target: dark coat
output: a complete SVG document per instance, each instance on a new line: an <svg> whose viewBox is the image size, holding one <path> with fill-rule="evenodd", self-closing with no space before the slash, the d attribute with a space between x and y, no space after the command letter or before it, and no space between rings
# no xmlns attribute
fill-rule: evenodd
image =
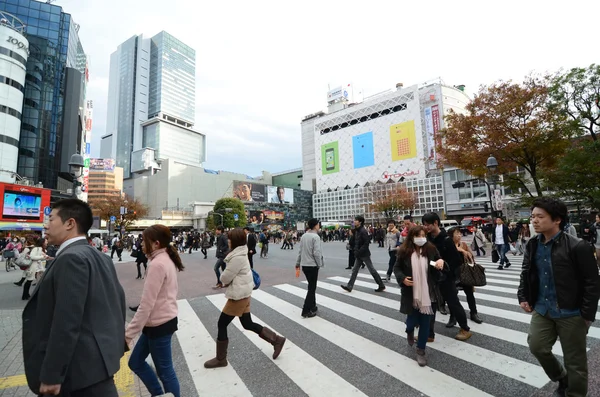
<svg viewBox="0 0 600 397"><path fill-rule="evenodd" d="M370 249L369 250L370 238L367 230L364 226L360 226L360 228L357 228L354 233L355 239L354 250L354 254L356 258L366 258L371 256Z"/></svg>
<svg viewBox="0 0 600 397"><path fill-rule="evenodd" d="M61 384L64 391L76 391L108 379L118 372L125 348L125 295L117 277L114 265L110 258L89 245L85 239L73 243L60 252L47 268L23 311L22 318L23 322L22 335L25 374L30 388L37 396L41 382L48 384Z"/></svg>
<svg viewBox="0 0 600 397"><path fill-rule="evenodd" d="M217 242L216 257L220 259L224 259L227 255L228 251L229 251L228 238L226 233L222 233L217 237Z"/></svg>
<svg viewBox="0 0 600 397"><path fill-rule="evenodd" d="M579 309L583 318L594 322L598 306L598 301L600 297L600 276L594 253L593 247L583 240L563 232L554 241L551 252L551 260L553 276L557 297L558 306L562 309L572 310ZM518 299L520 303L525 301L534 309L538 297L539 289L539 278L536 260L536 254L540 238L531 238L526 247L518 291Z"/></svg>
<svg viewBox="0 0 600 397"><path fill-rule="evenodd" d="M253 233L249 233L248 235L247 242L247 246L249 251L253 251L252 254L249 253L250 256L256 253L257 238L255 234Z"/></svg>
<svg viewBox="0 0 600 397"><path fill-rule="evenodd" d="M401 299L400 312L409 315L413 313L413 287L406 286L403 282L406 277L412 277L412 265L410 256L403 256L400 251L394 266L394 273L397 281L401 288ZM427 281L429 288L430 298L436 302L440 302L442 298L438 283L443 278L443 274L448 272L449 268L447 263L445 262L443 270L439 270L432 266L428 266L428 274ZM442 258L436 250L432 250L432 252L428 257L428 262L432 261L436 261Z"/></svg>
<svg viewBox="0 0 600 397"><path fill-rule="evenodd" d="M453 281L459 279L460 273L460 268L463 262L463 256L458 251L452 239L447 233L445 229L441 229L439 234L434 238L430 233L427 239L435 245L441 258L448 264L450 271L446 274L449 281Z"/></svg>

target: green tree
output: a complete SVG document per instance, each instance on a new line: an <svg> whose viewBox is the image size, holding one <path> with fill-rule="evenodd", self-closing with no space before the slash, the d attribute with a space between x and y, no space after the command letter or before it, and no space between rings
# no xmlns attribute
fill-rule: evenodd
<svg viewBox="0 0 600 397"><path fill-rule="evenodd" d="M243 203L240 199L234 198L223 198L216 201L213 211L222 215L224 220L222 220L224 228L245 227L247 224L247 219L245 213L245 208ZM221 223L221 217L217 215L214 215L214 220L215 224L220 225ZM238 221L234 220L236 213L238 217Z"/></svg>
<svg viewBox="0 0 600 397"><path fill-rule="evenodd" d="M206 229L209 230L214 231L216 228L217 223L215 222L215 218L219 218L220 217L214 215L213 211L210 211L208 214L206 222ZM219 219L219 223L217 224L220 224L220 219Z"/></svg>
<svg viewBox="0 0 600 397"><path fill-rule="evenodd" d="M573 127L581 134L589 134L594 141L598 140L598 136L600 133L600 65L593 64L586 68L573 68L566 72L560 72L555 75L550 86L550 90L552 106L567 116L573 123Z"/></svg>
<svg viewBox="0 0 600 397"><path fill-rule="evenodd" d="M109 221L111 216L115 216L117 219L116 224L122 227L128 228L137 220L146 217L149 211L147 206L136 199L128 196L114 195L109 195L104 197L95 199L88 202L94 214L100 217L102 220ZM128 211L124 214L120 214L121 208L125 208Z"/></svg>
<svg viewBox="0 0 600 397"><path fill-rule="evenodd" d="M569 198L577 202L585 205L589 205L592 209L600 210L600 172L600 140L578 139L560 160L555 168L545 174L545 180L551 190L555 191L558 196L565 198Z"/></svg>
<svg viewBox="0 0 600 397"><path fill-rule="evenodd" d="M482 86L476 96L466 107L467 113L463 115L452 112L447 116L447 128L440 132L441 138L436 144L438 152L446 163L464 170L476 177L484 177L487 171L486 166L487 158L493 154L499 162L498 173L504 175L504 184L514 189L521 187L528 197L543 196L543 189L541 179L541 171L553 168L569 146L571 137L574 133L572 125L565 114L550 106L549 88L550 78L536 78L529 75L523 83L498 82L488 86ZM525 172L516 173L517 166Z"/></svg>

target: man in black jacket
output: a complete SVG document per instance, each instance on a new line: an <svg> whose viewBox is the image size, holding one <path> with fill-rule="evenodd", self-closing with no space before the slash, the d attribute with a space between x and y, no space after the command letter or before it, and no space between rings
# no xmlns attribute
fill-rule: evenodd
<svg viewBox="0 0 600 397"><path fill-rule="evenodd" d="M600 293L600 277L593 250L587 242L563 232L568 212L566 205L560 201L552 198L538 198L533 203L531 219L534 229L539 234L528 242L524 256L518 292L518 300L523 310L532 314L528 338L531 353L536 357L550 379L559 384L555 395L579 397L587 396L588 377L586 343L587 332L596 315ZM552 347L560 337L564 359L564 368L552 352Z"/></svg>
<svg viewBox="0 0 600 397"><path fill-rule="evenodd" d="M441 257L449 266L450 272L446 274L446 278L439 284L440 290L448 306L450 313L450 318L446 327L451 328L455 326L458 321L460 328L459 332L454 338L461 341L467 341L472 335L468 323L465 311L458 297L458 292L456 284L459 279L462 259L452 239L448 235L445 230L439 227L441 222L437 213L430 212L424 215L422 219L424 227L428 232L428 240L435 245L439 252ZM433 342L435 335L434 331L435 317L435 313L431 321L429 342Z"/></svg>
<svg viewBox="0 0 600 397"><path fill-rule="evenodd" d="M385 286L377 270L375 269L371 260L371 255L369 247L370 240L369 235L364 225L364 217L360 216L356 216L354 221L355 231L355 240L354 251L355 261L351 277L347 285L340 286L346 291L351 292L357 277L358 272L362 266L366 265L379 287L375 292L382 292L385 290Z"/></svg>
<svg viewBox="0 0 600 397"><path fill-rule="evenodd" d="M222 288L223 286L220 281L220 277L221 271L225 271L226 264L224 260L229 250L228 238L226 233L224 231L224 227L220 225L216 229L217 240L216 245L216 252L217 262L215 263L214 270L217 277L217 283L215 288Z"/></svg>
<svg viewBox="0 0 600 397"><path fill-rule="evenodd" d="M255 233L254 235L254 231L251 231L249 227L244 227L244 231L247 237L248 259L252 270L253 268L253 257L256 252L257 239Z"/></svg>

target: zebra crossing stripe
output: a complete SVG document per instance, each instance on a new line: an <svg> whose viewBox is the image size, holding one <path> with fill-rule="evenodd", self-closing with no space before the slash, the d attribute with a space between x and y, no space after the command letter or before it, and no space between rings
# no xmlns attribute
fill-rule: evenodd
<svg viewBox="0 0 600 397"><path fill-rule="evenodd" d="M216 390L227 390L227 397L251 397L252 395L231 365L221 368L209 370L204 368L204 362L215 356L215 341L200 320L187 300L178 300L178 306L179 312L177 337L199 396L213 396Z"/></svg>
<svg viewBox="0 0 600 397"><path fill-rule="evenodd" d="M308 320L302 320L299 308L279 298L261 290L256 290L253 294L253 298L271 308L301 326L313 332L362 360L426 395L433 396L456 397L486 397L491 395L431 368L427 368L426 372L416 364L415 360L402 355L317 316ZM434 378L435 382L430 381Z"/></svg>
<svg viewBox="0 0 600 397"><path fill-rule="evenodd" d="M479 324L470 322L469 326L473 332L529 348L527 341L528 334L522 332L485 323ZM393 309L398 311L400 306L400 302L395 300L389 299L382 296L377 296L359 291L353 290L351 294L346 293L338 286L323 282L319 282L318 287L340 294L388 308ZM436 322L444 324L448 322L449 316L442 315L438 312L436 315ZM559 343L554 345L552 351L554 355L563 356L562 349ZM361 282L362 286L374 288L378 285L371 283ZM342 280L334 280L336 281L346 281L348 279L338 278ZM360 285L357 281L356 285ZM389 290L386 287L386 292Z"/></svg>
<svg viewBox="0 0 600 397"><path fill-rule="evenodd" d="M341 397L352 396L360 397L367 396L358 389L300 348L288 339L285 344L281 355L278 359L273 361L289 378L309 396L324 395L322 396ZM231 322L258 348L271 359L273 352L273 347L269 344L259 338L254 332L246 331L238 321ZM207 297L220 311L226 303L227 299L223 294L208 296ZM254 314L252 315L254 321L275 331L277 330L263 321Z"/></svg>
<svg viewBox="0 0 600 397"><path fill-rule="evenodd" d="M454 357L513 379L528 384L537 388L541 388L547 383L548 379L541 367L470 344L458 341L448 337L438 334L435 343L429 344L428 348L440 351ZM319 305L330 309L347 316L397 335L402 339L404 334L404 324L397 320L363 309L317 294L317 300ZM296 296L302 297L306 296L306 290L287 284L275 286L276 288Z"/></svg>

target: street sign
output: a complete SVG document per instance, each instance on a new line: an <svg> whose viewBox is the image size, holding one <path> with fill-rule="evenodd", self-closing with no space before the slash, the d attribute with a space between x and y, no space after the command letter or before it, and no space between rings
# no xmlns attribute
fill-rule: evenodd
<svg viewBox="0 0 600 397"><path fill-rule="evenodd" d="M50 215L51 211L51 207L47 206L45 207L44 208L44 215Z"/></svg>
<svg viewBox="0 0 600 397"><path fill-rule="evenodd" d="M495 189L494 193L495 203L495 209L498 211L502 211L503 209L503 202L500 189Z"/></svg>
<svg viewBox="0 0 600 397"><path fill-rule="evenodd" d="M239 216L236 212L236 214L234 214L234 220L237 221L239 220Z"/></svg>
<svg viewBox="0 0 600 397"><path fill-rule="evenodd" d="M116 221L116 217L115 216L111 216L110 219L111 222L115 222Z"/></svg>

